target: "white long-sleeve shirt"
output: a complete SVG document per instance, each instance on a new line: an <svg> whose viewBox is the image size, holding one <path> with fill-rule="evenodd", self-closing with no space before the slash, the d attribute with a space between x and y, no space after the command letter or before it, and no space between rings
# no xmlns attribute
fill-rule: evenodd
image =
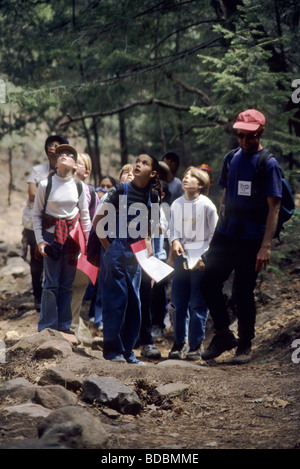
<svg viewBox="0 0 300 469"><path fill-rule="evenodd" d="M63 218L68 220L73 219L80 211L80 221L83 232L87 238L91 223L89 213L85 190L83 189L79 198L76 183L73 176L65 178L62 178L56 174L52 176L52 187L48 199L45 213L55 218ZM44 179L39 183L35 197L33 212L33 226L37 244L43 241L42 228L42 219L45 202L45 196L48 179ZM54 232L55 227L53 226L46 231Z"/></svg>
<svg viewBox="0 0 300 469"><path fill-rule="evenodd" d="M207 250L214 233L218 220L217 210L211 199L202 194L193 200L187 200L184 195L175 200L171 205L170 228L170 243L176 239L183 244L197 243L198 246L201 245L201 255Z"/></svg>

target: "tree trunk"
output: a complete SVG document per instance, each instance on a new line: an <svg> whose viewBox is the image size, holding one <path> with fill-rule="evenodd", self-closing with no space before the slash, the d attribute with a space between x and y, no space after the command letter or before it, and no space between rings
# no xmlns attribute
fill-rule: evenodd
<svg viewBox="0 0 300 469"><path fill-rule="evenodd" d="M8 154L9 172L9 177L8 196L8 206L12 205L11 204L11 194L13 186L13 177L12 160L13 156L12 152L12 148L9 148L8 150Z"/></svg>
<svg viewBox="0 0 300 469"><path fill-rule="evenodd" d="M92 123L92 127L94 139L93 152L93 160L95 163L95 172L97 184L100 178L102 173L101 169L100 152L99 140L98 125L97 119L94 116Z"/></svg>
<svg viewBox="0 0 300 469"><path fill-rule="evenodd" d="M128 148L127 143L126 126L124 114L122 112L118 114L119 120L119 137L120 141L121 161L121 165L122 167L126 164L128 163Z"/></svg>

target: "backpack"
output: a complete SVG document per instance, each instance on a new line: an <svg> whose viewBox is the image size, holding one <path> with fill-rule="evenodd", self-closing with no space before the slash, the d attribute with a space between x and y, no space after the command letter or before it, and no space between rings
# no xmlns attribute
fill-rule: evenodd
<svg viewBox="0 0 300 469"><path fill-rule="evenodd" d="M95 200L96 196L95 188L93 184L87 184L88 186L91 197L91 199L89 205L89 210L91 213L91 211L95 204Z"/></svg>
<svg viewBox="0 0 300 469"><path fill-rule="evenodd" d="M102 245L96 233L92 225L92 227L90 231L88 240L87 245L86 256L87 254L87 261L96 267L100 268L100 257L101 247ZM128 195L128 184L124 182L124 193ZM95 195L95 190L94 193Z"/></svg>
<svg viewBox="0 0 300 469"><path fill-rule="evenodd" d="M96 267L100 268L100 257L101 243L93 227L92 227L90 231L88 240L87 245L86 253L87 257L87 261Z"/></svg>
<svg viewBox="0 0 300 469"><path fill-rule="evenodd" d="M280 242L280 234L284 229L284 225L292 216L295 210L295 203L293 195L290 186L288 182L282 174L282 196L281 203L276 230L274 234L274 238L278 238ZM268 150L265 147L261 152L261 153L258 159L253 181L252 180L253 188L253 193L256 195L262 190L264 178L264 172L268 161L271 157L275 158L273 154ZM225 157L225 165L226 177L229 168L230 162L233 156L240 148L236 148L227 153Z"/></svg>

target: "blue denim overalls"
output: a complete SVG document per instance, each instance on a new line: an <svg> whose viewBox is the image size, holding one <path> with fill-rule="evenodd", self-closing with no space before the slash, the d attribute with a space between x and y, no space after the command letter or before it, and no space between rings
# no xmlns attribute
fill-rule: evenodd
<svg viewBox="0 0 300 469"><path fill-rule="evenodd" d="M136 360L133 350L139 335L141 320L141 308L139 292L141 280L141 268L137 262L134 254L131 248L132 244L140 239L133 239L128 237L128 229L127 232L127 238L119 238L119 221L117 218L117 235L107 250L101 254L101 265L100 269L103 316L103 355L105 359L111 360L122 354L128 363L133 362ZM128 183L123 183L124 189L124 195L128 195L129 188ZM134 217L127 214L127 226ZM148 207L151 206L151 199L149 194Z"/></svg>

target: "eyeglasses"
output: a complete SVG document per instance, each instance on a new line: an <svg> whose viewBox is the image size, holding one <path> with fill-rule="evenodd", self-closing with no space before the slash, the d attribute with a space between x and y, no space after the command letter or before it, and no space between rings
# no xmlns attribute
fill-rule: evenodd
<svg viewBox="0 0 300 469"><path fill-rule="evenodd" d="M60 153L59 152L58 157L65 156L70 157L74 159L75 159L75 156L71 153Z"/></svg>
<svg viewBox="0 0 300 469"><path fill-rule="evenodd" d="M248 133L250 134L238 133L237 135L238 139L242 139L241 140L245 138L247 140L252 140L256 138L259 134L259 132L255 132L257 133Z"/></svg>

